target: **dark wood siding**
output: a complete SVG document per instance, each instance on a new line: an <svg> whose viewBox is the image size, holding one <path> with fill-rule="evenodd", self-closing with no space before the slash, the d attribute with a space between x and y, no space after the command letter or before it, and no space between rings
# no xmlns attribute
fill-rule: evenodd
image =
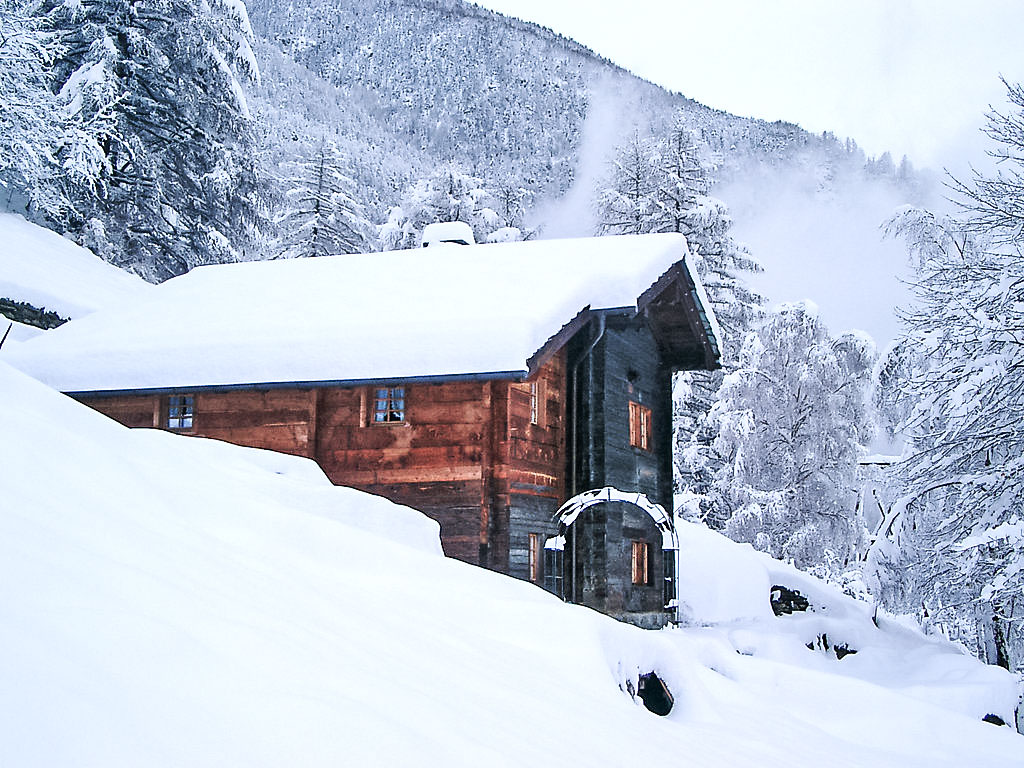
<svg viewBox="0 0 1024 768"><path fill-rule="evenodd" d="M507 402L507 431L498 458L496 470L500 498L507 513L507 537L503 549L507 558L507 565L500 569L519 578L528 579L529 549L529 533L538 534L542 541L558 531L551 517L565 498L565 352L560 352L545 363L528 382L509 384ZM537 407L537 421L532 423L531 384L536 385Z"/></svg>
<svg viewBox="0 0 1024 768"><path fill-rule="evenodd" d="M487 458L491 450L492 402L494 390L506 387L505 383L471 381L405 385L405 422L376 424L371 422L373 387L329 388L322 389L318 409L316 458L333 483L359 488L419 509L439 522L445 554L473 563L480 563L488 548Z"/></svg>
<svg viewBox="0 0 1024 768"><path fill-rule="evenodd" d="M162 413L161 400L160 396L115 396L102 398L88 397L77 398L83 403L116 421L128 427L146 427L151 428L163 426L164 413Z"/></svg>
<svg viewBox="0 0 1024 768"><path fill-rule="evenodd" d="M569 396L572 400L568 463L570 478L575 477L572 494L609 485L624 491L638 491L670 511L672 500L672 472L671 459L672 413L671 371L664 363L656 341L644 318L628 312L606 312L603 319L597 317L569 346ZM625 504L604 504L589 508L574 526L565 557L567 570L572 568L572 547L576 547L575 576L568 574L567 583L576 583L577 601L615 616L634 619L641 614L657 615L663 607L663 565L661 536L647 514ZM631 445L629 406L632 401L650 409L650 450ZM632 540L646 541L650 546L650 584L632 584Z"/></svg>

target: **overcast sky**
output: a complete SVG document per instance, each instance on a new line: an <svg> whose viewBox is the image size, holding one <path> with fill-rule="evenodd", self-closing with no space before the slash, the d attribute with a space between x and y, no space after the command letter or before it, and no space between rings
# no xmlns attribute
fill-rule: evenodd
<svg viewBox="0 0 1024 768"><path fill-rule="evenodd" d="M635 73L713 107L745 116L788 120L816 133L825 130L854 138L870 155L889 150L897 161L906 153L916 165L962 171L966 160L977 162L986 145L978 130L989 104L1004 104L1000 73L1012 80L1024 80L1024 2L1017 0L852 0L841 2L816 0L477 0L479 5L549 27L584 44Z"/></svg>

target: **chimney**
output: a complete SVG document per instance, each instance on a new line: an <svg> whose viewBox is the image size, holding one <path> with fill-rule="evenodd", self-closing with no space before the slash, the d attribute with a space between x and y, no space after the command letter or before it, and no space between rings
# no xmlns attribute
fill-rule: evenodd
<svg viewBox="0 0 1024 768"><path fill-rule="evenodd" d="M458 245L473 245L475 241L472 229L467 223L460 221L444 222L431 223L424 228L422 239L422 247L457 244Z"/></svg>

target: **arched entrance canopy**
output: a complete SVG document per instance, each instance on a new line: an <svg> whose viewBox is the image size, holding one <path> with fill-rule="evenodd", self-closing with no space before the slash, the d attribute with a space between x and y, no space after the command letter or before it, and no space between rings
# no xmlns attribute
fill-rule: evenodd
<svg viewBox="0 0 1024 768"><path fill-rule="evenodd" d="M621 491L613 487L608 486L583 492L565 502L552 517L558 522L558 534L548 539L544 546L553 558L552 563L557 571L561 572L562 555L566 545L567 533L583 512L592 506L608 503L624 503L636 507L648 515L661 533L665 573L664 608L673 613L678 622L678 598L675 578L678 568L678 535L671 517L662 506L655 503L642 493ZM577 603L576 548L574 543L571 547L572 561L569 584L558 583L557 588L553 589L564 600Z"/></svg>
<svg viewBox="0 0 1024 768"><path fill-rule="evenodd" d="M624 492L610 486L583 492L565 502L553 516L560 523L560 532L571 526L584 511L594 505L611 502L617 502L631 504L646 513L653 521L662 534L663 549L678 550L678 537L671 517L661 505L651 502L645 494L637 492Z"/></svg>

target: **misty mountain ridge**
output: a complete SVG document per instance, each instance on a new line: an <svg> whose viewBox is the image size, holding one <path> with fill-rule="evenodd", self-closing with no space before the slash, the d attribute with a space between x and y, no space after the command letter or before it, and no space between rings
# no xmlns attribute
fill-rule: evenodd
<svg viewBox="0 0 1024 768"><path fill-rule="evenodd" d="M851 177L870 176L910 197L920 196L920 178L906 162L897 167L887 155L869 159L852 141L808 133L794 124L739 117L704 105L639 78L583 46L545 28L455 0L314 0L300 5L282 0L250 0L248 6L262 71L262 83L250 96L257 116L265 122L267 152L282 157L324 137L339 143L373 220L380 222L405 186L452 162L493 186L512 185L521 193L524 212L565 194L591 163L599 171L609 162L612 149L635 132L642 136L665 134L680 117L697 136L718 180L725 185L755 173L772 175L783 167L796 172L809 192L827 194ZM584 145L584 125L595 114L602 122L596 147Z"/></svg>

